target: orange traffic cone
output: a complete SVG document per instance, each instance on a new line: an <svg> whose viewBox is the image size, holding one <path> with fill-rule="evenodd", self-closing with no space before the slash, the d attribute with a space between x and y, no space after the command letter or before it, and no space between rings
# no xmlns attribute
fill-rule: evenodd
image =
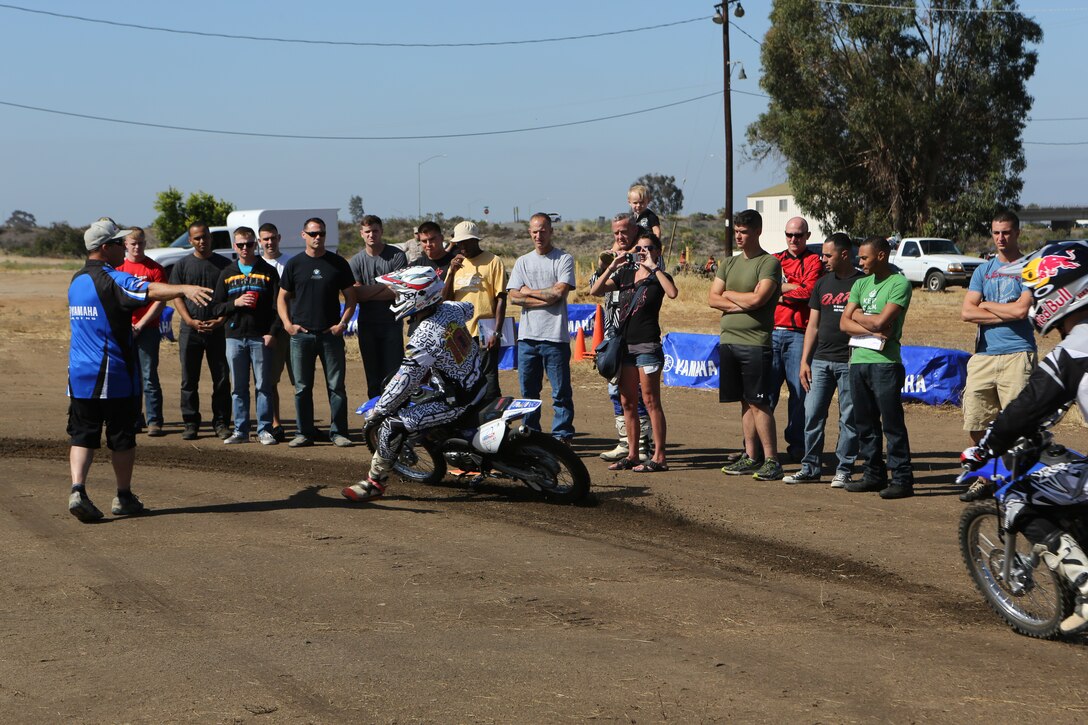
<svg viewBox="0 0 1088 725"><path fill-rule="evenodd" d="M577 330L574 344L574 348L572 356L572 362L583 361L586 357L585 335L583 328L579 327Z"/></svg>
<svg viewBox="0 0 1088 725"><path fill-rule="evenodd" d="M592 352L589 352L590 355L595 355L596 348L603 342L604 338L603 308L597 304L594 321L594 327L592 341Z"/></svg>

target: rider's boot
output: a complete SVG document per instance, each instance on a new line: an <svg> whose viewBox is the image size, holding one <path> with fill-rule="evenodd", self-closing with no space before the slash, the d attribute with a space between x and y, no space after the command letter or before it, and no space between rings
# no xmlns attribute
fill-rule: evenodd
<svg viewBox="0 0 1088 725"><path fill-rule="evenodd" d="M639 457L644 463L652 458L654 448L651 422L648 416L640 417L640 426Z"/></svg>
<svg viewBox="0 0 1088 725"><path fill-rule="evenodd" d="M1060 631L1066 635L1079 633L1088 629L1088 558L1075 539L1068 534L1063 533L1055 544L1050 545L1057 551L1044 550L1040 554L1048 567L1066 578L1075 594L1076 600L1073 614L1060 623Z"/></svg>
<svg viewBox="0 0 1088 725"><path fill-rule="evenodd" d="M386 459L376 452L372 458L369 475L364 479L353 485L342 489L342 495L353 501L360 502L373 500L383 496L386 489L386 480L393 467L393 460Z"/></svg>
<svg viewBox="0 0 1088 725"><path fill-rule="evenodd" d="M628 457L629 449L627 438L626 424L624 416L620 415L615 417L615 425L618 436L618 442L616 447L599 455L604 461L617 461Z"/></svg>

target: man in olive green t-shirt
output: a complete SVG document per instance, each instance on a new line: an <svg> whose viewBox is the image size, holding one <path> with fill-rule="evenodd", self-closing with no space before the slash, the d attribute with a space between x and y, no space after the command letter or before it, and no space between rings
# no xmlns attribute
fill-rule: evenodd
<svg viewBox="0 0 1088 725"><path fill-rule="evenodd" d="M909 444L901 396L905 373L901 360L900 343L905 316L911 299L911 283L901 274L895 273L889 263L890 245L883 237L870 237L863 242L858 252L858 261L867 276L857 281L851 290L849 300L840 321L840 329L851 336L850 380L860 457L866 460L863 479L846 484L846 490L853 492L878 491L885 500L913 496L913 477ZM882 454L881 427L887 442L887 465ZM888 468L892 475L891 485L887 483Z"/></svg>
<svg viewBox="0 0 1088 725"><path fill-rule="evenodd" d="M771 336L781 277L780 261L760 247L762 216L752 209L737 213L733 220L734 238L741 253L722 261L708 295L708 305L722 312L719 353L719 402L741 402L745 451L738 460L722 468L723 472L732 475L750 475L759 480L780 480L784 474L778 460L775 422L770 402L773 379L771 372Z"/></svg>

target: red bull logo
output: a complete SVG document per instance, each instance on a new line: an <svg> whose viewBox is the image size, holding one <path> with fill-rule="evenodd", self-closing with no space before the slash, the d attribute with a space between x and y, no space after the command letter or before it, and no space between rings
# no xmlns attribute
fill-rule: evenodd
<svg viewBox="0 0 1088 725"><path fill-rule="evenodd" d="M1034 287L1046 284L1050 278L1063 270L1070 270L1080 268L1080 263L1076 261L1076 253L1073 249L1063 253L1044 255L1028 263L1023 269L1022 278L1025 284Z"/></svg>

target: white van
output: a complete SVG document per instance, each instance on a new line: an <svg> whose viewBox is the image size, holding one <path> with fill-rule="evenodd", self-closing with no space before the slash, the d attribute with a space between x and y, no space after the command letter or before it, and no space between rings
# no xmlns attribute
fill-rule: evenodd
<svg viewBox="0 0 1088 725"><path fill-rule="evenodd" d="M282 209L242 210L231 212L228 216L226 226L210 226L213 239L213 252L232 260L236 257L233 247L233 233L239 226L248 226L257 233L262 224L271 223L276 226L281 236L280 248L284 255L284 260L304 250L305 245L301 236L303 225L307 219L315 217L323 219L327 228L326 249L335 252L338 248L338 208L320 209ZM170 246L147 250L146 255L164 267L168 277L173 264L192 252L187 229Z"/></svg>

